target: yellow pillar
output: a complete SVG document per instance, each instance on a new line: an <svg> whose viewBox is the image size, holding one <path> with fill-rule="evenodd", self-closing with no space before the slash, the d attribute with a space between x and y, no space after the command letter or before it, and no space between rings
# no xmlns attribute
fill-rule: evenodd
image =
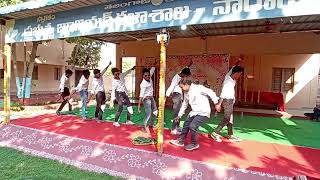
<svg viewBox="0 0 320 180"><path fill-rule="evenodd" d="M6 125L10 123L10 90L11 90L10 86L11 68L11 46L8 44L7 43L4 47L4 124Z"/></svg>
<svg viewBox="0 0 320 180"><path fill-rule="evenodd" d="M162 35L160 43L161 44L160 53L160 71L159 90L159 103L158 120L157 145L157 149L158 155L162 155L163 151L163 131L164 125L163 120L164 122L165 101L164 103L165 95L165 83L166 63L166 52L165 39L165 35Z"/></svg>

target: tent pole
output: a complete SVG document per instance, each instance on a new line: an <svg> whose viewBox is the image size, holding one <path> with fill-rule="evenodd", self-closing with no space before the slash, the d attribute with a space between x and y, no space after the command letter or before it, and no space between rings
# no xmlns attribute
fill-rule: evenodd
<svg viewBox="0 0 320 180"><path fill-rule="evenodd" d="M157 149L158 155L160 155L161 156L163 152L163 135L164 121L165 101L164 102L165 96L165 83L166 63L166 48L167 34L163 33L161 33L157 36L159 36L158 40L160 40L160 69L159 88L159 104L158 119L158 123L157 142Z"/></svg>

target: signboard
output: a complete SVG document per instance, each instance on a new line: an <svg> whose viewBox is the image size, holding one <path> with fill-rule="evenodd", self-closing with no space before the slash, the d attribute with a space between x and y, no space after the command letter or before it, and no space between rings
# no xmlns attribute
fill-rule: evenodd
<svg viewBox="0 0 320 180"><path fill-rule="evenodd" d="M62 38L117 32L121 32L141 30L166 27L223 22L270 18L316 14L320 14L320 1L310 0L128 0L121 0L110 3L92 6L35 17L23 19L6 21L9 28L6 38L6 42L14 42L33 41Z"/></svg>

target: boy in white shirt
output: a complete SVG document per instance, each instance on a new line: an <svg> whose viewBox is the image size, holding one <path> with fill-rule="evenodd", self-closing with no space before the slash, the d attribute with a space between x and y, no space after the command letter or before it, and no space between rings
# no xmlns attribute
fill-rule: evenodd
<svg viewBox="0 0 320 180"><path fill-rule="evenodd" d="M74 94L76 92L80 92L80 94L82 102L82 119L85 120L87 119L86 112L87 107L88 93L89 79L90 75L90 71L86 69L87 70L83 70L82 74L83 74L80 79L78 84L74 90L75 92L71 94Z"/></svg>
<svg viewBox="0 0 320 180"><path fill-rule="evenodd" d="M115 121L113 124L113 125L118 127L120 126L119 122L119 118L123 110L123 105L126 105L127 107L128 112L127 115L127 122L128 124L132 124L131 120L131 116L133 113L133 109L131 103L127 94L127 89L125 85L125 76L128 75L131 71L135 69L135 66L123 73L120 73L120 70L116 68L114 68L112 69L112 73L114 77L112 81L112 89L111 98L110 109L113 109L114 103L113 105L114 100L117 100L118 105L118 109L115 117Z"/></svg>
<svg viewBox="0 0 320 180"><path fill-rule="evenodd" d="M96 106L95 117L97 121L97 122L101 122L103 114L105 107L106 98L105 93L104 85L103 80L103 75L104 75L111 64L111 60L109 64L105 69L103 69L100 73L100 70L98 69L94 69L94 77L92 81L92 87L91 96L88 100L89 102L91 98L94 94L96 97L96 101L97 105Z"/></svg>
<svg viewBox="0 0 320 180"><path fill-rule="evenodd" d="M145 68L143 71L143 79L140 85L140 95L138 107L138 113L141 113L141 104L143 100L143 103L146 115L145 115L144 119L143 123L144 122L143 130L146 131L148 122L151 117L150 125L153 129L154 123L154 121L157 115L157 108L156 103L154 99L154 95L153 82L151 78L153 75L155 71L155 67L152 67L150 70Z"/></svg>
<svg viewBox="0 0 320 180"><path fill-rule="evenodd" d="M72 76L73 72L69 69L68 68L65 72L65 74L63 74L60 80L60 86L59 84L60 91L60 95L63 101L57 111L56 110L57 115L60 115L60 113L64 107L68 102L69 106L69 111L72 111L72 106L69 102L69 100L68 96L70 96L69 82L69 78Z"/></svg>
<svg viewBox="0 0 320 180"><path fill-rule="evenodd" d="M197 85L192 83L191 80L181 80L179 83L180 88L184 91L185 94L183 103L178 115L175 119L177 122L184 114L189 104L192 110L189 114L187 119L184 124L182 132L177 140L171 140L170 142L171 144L183 147L185 142L185 140L189 131L191 132L191 144L185 146L185 150L190 151L194 150L199 148L198 139L197 140L198 131L197 133L198 128L210 118L211 110L209 101L208 96L216 105L217 111L220 111L220 107L218 105L218 98L215 93L211 89L207 88L202 85Z"/></svg>
<svg viewBox="0 0 320 180"><path fill-rule="evenodd" d="M172 80L170 85L166 92L166 98L170 97L171 96L173 103L174 118L176 118L177 117L183 101L182 91L178 84L179 84L180 80L184 79L190 76L191 76L190 66L193 64L193 61L191 61L187 68L182 69L180 73L175 75ZM173 121L172 127L171 134L179 134L181 131L180 127L179 129L180 121Z"/></svg>
<svg viewBox="0 0 320 180"><path fill-rule="evenodd" d="M232 67L225 77L225 79L223 83L223 86L219 101L219 105L221 108L221 104L223 106L224 110L224 118L219 124L216 129L212 132L210 136L217 142L222 142L221 137L221 135L219 135L220 132L224 126L227 126L228 130L228 139L233 142L237 142L241 141L241 139L233 135L233 107L235 100L235 90L236 80L240 78L244 71L244 69L237 65Z"/></svg>

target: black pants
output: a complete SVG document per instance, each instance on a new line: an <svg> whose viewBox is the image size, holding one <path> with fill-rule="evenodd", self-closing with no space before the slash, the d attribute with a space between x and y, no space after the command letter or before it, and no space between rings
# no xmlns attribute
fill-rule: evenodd
<svg viewBox="0 0 320 180"><path fill-rule="evenodd" d="M63 91L61 96L62 96L63 101L59 107L57 111L59 112L62 111L62 110L67 103L69 104L69 111L72 111L72 106L69 102L68 99L66 99L64 98L70 95L70 91L69 88L65 87L64 90L65 91Z"/></svg>
<svg viewBox="0 0 320 180"><path fill-rule="evenodd" d="M178 117L178 115L182 105L182 94L178 93L174 93L172 94L173 108L174 114L174 118ZM180 123L180 119L179 121L175 122L177 121L173 121L172 127L172 131L173 130L179 127Z"/></svg>
<svg viewBox="0 0 320 180"><path fill-rule="evenodd" d="M123 106L126 105L127 107L127 108L132 106L128 96L125 92L116 92L116 98L118 105L118 109L115 117L115 121L118 122L119 120L119 118L123 110ZM128 110L127 115L127 120L130 120L131 119L131 115Z"/></svg>
<svg viewBox="0 0 320 180"><path fill-rule="evenodd" d="M312 120L316 119L315 118L315 117L314 113L304 113L304 115L308 117Z"/></svg>
<svg viewBox="0 0 320 180"><path fill-rule="evenodd" d="M185 141L186 138L189 131L191 131L191 143L196 145L197 143L198 145L198 138L197 140L198 133L197 131L199 127L200 126L208 120L209 118L205 116L196 115L191 117L189 116L187 120L185 121L184 126L182 130L182 132L180 136L180 140Z"/></svg>
<svg viewBox="0 0 320 180"><path fill-rule="evenodd" d="M103 113L103 109L102 111L101 107L104 103L105 105L106 99L105 92L98 92L96 95L96 101L97 105L96 106L95 117L99 119L97 120L102 120Z"/></svg>

